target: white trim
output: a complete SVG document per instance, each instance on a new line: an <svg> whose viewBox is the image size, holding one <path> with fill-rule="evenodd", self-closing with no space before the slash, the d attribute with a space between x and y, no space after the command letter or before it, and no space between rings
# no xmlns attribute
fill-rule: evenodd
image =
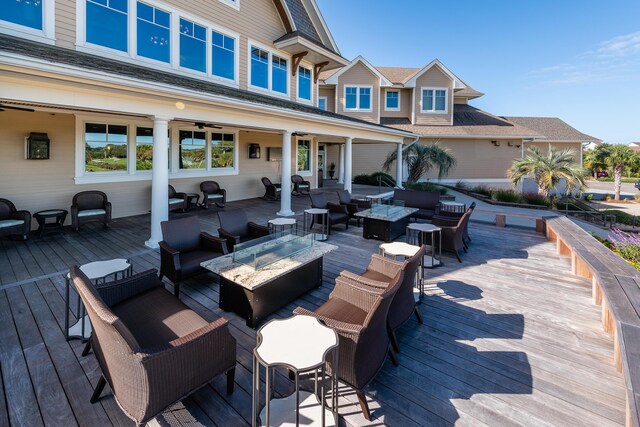
<svg viewBox="0 0 640 427"><path fill-rule="evenodd" d="M361 56L357 56L348 66L342 68L338 71L325 80L325 84L333 84L337 85L339 76L340 76L357 64L359 62L363 64L371 73L379 79L379 87L386 87L393 86L393 84L365 59Z"/></svg>
<svg viewBox="0 0 640 427"><path fill-rule="evenodd" d="M416 93L416 88L411 88L412 94L411 114L411 123L414 124L416 123L416 99L415 101Z"/></svg>
<svg viewBox="0 0 640 427"><path fill-rule="evenodd" d="M322 111L328 111L328 97L326 96L318 96L317 99L317 107L320 109L319 103L320 105L320 100L324 100L325 104L325 109Z"/></svg>
<svg viewBox="0 0 640 427"><path fill-rule="evenodd" d="M307 0L312 6L314 10L315 14L318 18L326 35L330 42L331 46L336 53L340 54L338 47L331 33L317 4L315 0ZM308 13L308 9L306 6L305 8ZM305 1L303 0L303 5Z"/></svg>
<svg viewBox="0 0 640 427"><path fill-rule="evenodd" d="M343 111L348 112L373 112L373 85L363 85L347 84L343 84ZM347 108L346 103L346 92L347 88L357 88L356 97L356 108ZM370 107L367 109L360 108L360 89L365 88L370 89Z"/></svg>
<svg viewBox="0 0 640 427"><path fill-rule="evenodd" d="M51 44L51 45L55 44L55 0L43 0L42 13L42 30L40 30L0 19L0 33L44 43Z"/></svg>
<svg viewBox="0 0 640 427"><path fill-rule="evenodd" d="M420 100L419 98L420 111L421 113L432 114L448 114L449 100L449 89L446 87L435 87L425 86L420 88ZM444 110L435 110L436 100L436 91L440 91L445 90L445 106ZM427 90L433 90L432 103L432 109L425 110L423 103L424 96L423 92Z"/></svg>
<svg viewBox="0 0 640 427"><path fill-rule="evenodd" d="M240 9L240 0L218 0L221 2L239 11Z"/></svg>
<svg viewBox="0 0 640 427"><path fill-rule="evenodd" d="M425 73L432 68L437 65L445 75L446 75L453 81L452 89L463 89L467 87L463 82L437 59L435 59L413 75L411 79L404 83L404 87L416 87L417 79Z"/></svg>
<svg viewBox="0 0 640 427"><path fill-rule="evenodd" d="M291 67L293 66L290 54L271 48L266 45L248 38L247 43L247 87L249 91L265 94L286 99L291 99L290 92L290 75ZM268 61L267 65L268 81L267 88L252 85L251 81L252 61L252 47L258 48L268 53ZM287 60L286 81L286 93L277 92L272 89L272 66L273 54Z"/></svg>
<svg viewBox="0 0 640 427"><path fill-rule="evenodd" d="M303 46L308 49L319 53L325 57L333 61L340 66L347 66L350 62L346 59L322 46L311 42L299 36L295 36L278 42L273 45L278 49L282 49L294 45L298 44ZM338 68L333 66L332 66L332 68Z"/></svg>
<svg viewBox="0 0 640 427"><path fill-rule="evenodd" d="M301 176L306 177L313 175L313 169L314 171L313 164L314 164L313 159L313 139L308 136L302 137L297 136L295 142L296 149L295 158L296 174ZM302 171L297 169L298 163L298 145L300 141L307 141L309 144L309 170L304 170Z"/></svg>
<svg viewBox="0 0 640 427"><path fill-rule="evenodd" d="M296 101L300 103L314 106L314 71L313 66L308 63L304 63L302 62L298 65L298 69L296 71L296 77L295 81L296 87ZM307 99L300 97L300 81L299 68L301 67L309 71L310 77L310 99Z"/></svg>
<svg viewBox="0 0 640 427"><path fill-rule="evenodd" d="M396 112L401 110L401 90L399 89L385 89L384 92L384 111L396 111ZM389 108L387 105L387 94L391 92L396 92L398 95L398 107L396 108Z"/></svg>

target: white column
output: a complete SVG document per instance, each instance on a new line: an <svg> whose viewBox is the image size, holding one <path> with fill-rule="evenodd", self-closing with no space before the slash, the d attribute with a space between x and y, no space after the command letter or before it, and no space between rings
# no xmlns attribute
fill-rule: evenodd
<svg viewBox="0 0 640 427"><path fill-rule="evenodd" d="M169 182L168 169L168 123L171 118L157 116L153 118L153 146L152 179L151 214L151 236L145 243L146 247L157 248L159 243L162 239L162 235L160 223L168 219L168 186Z"/></svg>
<svg viewBox="0 0 640 427"><path fill-rule="evenodd" d="M292 143L292 131L284 131L282 135L282 158L281 181L281 209L277 214L281 216L291 216L295 214L291 209L291 179L292 151L291 147Z"/></svg>
<svg viewBox="0 0 640 427"><path fill-rule="evenodd" d="M344 189L351 192L352 188L352 138L347 136L345 146L345 155L344 164L345 164L344 171L345 169L344 176Z"/></svg>
<svg viewBox="0 0 640 427"><path fill-rule="evenodd" d="M344 154L345 156L344 149L344 144L340 144L339 147L339 170L338 183L343 184L344 182L344 171L345 161Z"/></svg>
<svg viewBox="0 0 640 427"><path fill-rule="evenodd" d="M402 154L403 148L403 143L397 143L397 149L396 172L396 185L400 188L402 188L403 166L403 158Z"/></svg>

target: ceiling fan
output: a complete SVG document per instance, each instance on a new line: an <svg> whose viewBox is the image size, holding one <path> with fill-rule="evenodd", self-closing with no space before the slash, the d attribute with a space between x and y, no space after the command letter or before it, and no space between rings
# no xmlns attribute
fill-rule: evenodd
<svg viewBox="0 0 640 427"><path fill-rule="evenodd" d="M292 136L304 137L308 135L307 133L298 132L294 132L293 131Z"/></svg>
<svg viewBox="0 0 640 427"><path fill-rule="evenodd" d="M194 125L200 129L208 128L217 129L221 129L223 128L214 124L202 122L195 122Z"/></svg>
<svg viewBox="0 0 640 427"><path fill-rule="evenodd" d="M17 110L22 111L31 112L35 112L35 110L30 108L19 107L0 104L0 111L4 111L7 109Z"/></svg>

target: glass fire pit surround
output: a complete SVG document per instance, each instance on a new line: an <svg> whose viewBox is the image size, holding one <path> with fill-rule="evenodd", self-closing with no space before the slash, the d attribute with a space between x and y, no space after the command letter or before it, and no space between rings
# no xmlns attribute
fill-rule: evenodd
<svg viewBox="0 0 640 427"><path fill-rule="evenodd" d="M288 231L283 234L265 236L239 244L234 247L233 258L233 262L245 265L257 270L262 269L284 258L289 258L298 253L312 248L314 243L313 235L309 233Z"/></svg>
<svg viewBox="0 0 640 427"><path fill-rule="evenodd" d="M404 210L405 204L403 200L398 200L388 201L382 200L384 201L372 203L369 213L373 215L384 216L391 216Z"/></svg>

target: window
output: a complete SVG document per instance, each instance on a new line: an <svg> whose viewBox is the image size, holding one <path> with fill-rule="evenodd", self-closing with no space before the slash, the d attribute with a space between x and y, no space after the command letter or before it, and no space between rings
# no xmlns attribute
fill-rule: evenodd
<svg viewBox="0 0 640 427"><path fill-rule="evenodd" d="M225 35L216 31L212 31L212 75L231 80L235 80L235 39Z"/></svg>
<svg viewBox="0 0 640 427"><path fill-rule="evenodd" d="M288 60L272 53L264 49L251 45L250 48L250 86L257 88L264 89L286 95L288 91L289 82L288 77Z"/></svg>
<svg viewBox="0 0 640 427"><path fill-rule="evenodd" d="M269 53L256 47L252 47L251 52L251 85L267 89L269 88L268 66L269 62Z"/></svg>
<svg viewBox="0 0 640 427"><path fill-rule="evenodd" d="M354 110L371 111L371 98L372 86L345 86L345 110Z"/></svg>
<svg viewBox="0 0 640 427"><path fill-rule="evenodd" d="M127 171L127 126L120 125L85 123L85 172L104 172Z"/></svg>
<svg viewBox="0 0 640 427"><path fill-rule="evenodd" d="M321 110L327 110L327 97L318 97L318 108Z"/></svg>
<svg viewBox="0 0 640 427"><path fill-rule="evenodd" d="M387 91L386 93L385 104L385 110L390 111L399 111L400 109L399 107L400 95L399 91Z"/></svg>
<svg viewBox="0 0 640 427"><path fill-rule="evenodd" d="M86 41L93 44L117 50L124 52L128 52L128 11L127 0L86 0Z"/></svg>
<svg viewBox="0 0 640 427"><path fill-rule="evenodd" d="M312 96L311 75L311 70L303 66L299 66L298 71L298 98L304 100L311 101Z"/></svg>
<svg viewBox="0 0 640 427"><path fill-rule="evenodd" d="M287 60L279 57L273 54L272 59L272 90L278 92L285 94L287 93Z"/></svg>
<svg viewBox="0 0 640 427"><path fill-rule="evenodd" d="M193 131L179 130L179 155L180 169L201 169L205 168L206 150L206 132L200 131Z"/></svg>
<svg viewBox="0 0 640 427"><path fill-rule="evenodd" d="M231 133L211 133L211 168L234 168L235 134Z"/></svg>
<svg viewBox="0 0 640 427"><path fill-rule="evenodd" d="M218 0L220 1L236 9L236 10L240 10L240 0Z"/></svg>
<svg viewBox="0 0 640 427"><path fill-rule="evenodd" d="M38 30L43 30L43 0L8 0L0 2L0 8L2 11L0 14L0 19L9 22Z"/></svg>
<svg viewBox="0 0 640 427"><path fill-rule="evenodd" d="M206 35L207 29L204 27L182 18L180 18L180 66L202 72L206 72Z"/></svg>
<svg viewBox="0 0 640 427"><path fill-rule="evenodd" d="M422 88L422 101L421 112L431 112L446 113L447 109L447 88Z"/></svg>
<svg viewBox="0 0 640 427"><path fill-rule="evenodd" d="M150 170L152 169L153 151L153 128L141 127L136 127L136 138L135 142L136 146L136 171Z"/></svg>
<svg viewBox="0 0 640 427"><path fill-rule="evenodd" d="M137 54L140 56L168 63L170 62L170 51L171 29L170 24L171 18L169 13L141 2L137 2Z"/></svg>
<svg viewBox="0 0 640 427"><path fill-rule="evenodd" d="M297 172L311 172L311 141L307 140L297 140Z"/></svg>

